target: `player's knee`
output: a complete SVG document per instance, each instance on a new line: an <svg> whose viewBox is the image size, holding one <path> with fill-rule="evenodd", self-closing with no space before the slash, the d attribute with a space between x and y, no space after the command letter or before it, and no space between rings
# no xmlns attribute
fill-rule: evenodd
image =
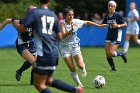
<svg viewBox="0 0 140 93"><path fill-rule="evenodd" d="M71 72L75 72L76 71L75 67L71 67L70 70Z"/></svg>
<svg viewBox="0 0 140 93"><path fill-rule="evenodd" d="M40 92L45 88L41 85L36 83L34 85L36 89Z"/></svg>
<svg viewBox="0 0 140 93"><path fill-rule="evenodd" d="M30 61L31 64L34 64L36 62L36 58L32 58Z"/></svg>
<svg viewBox="0 0 140 93"><path fill-rule="evenodd" d="M107 54L108 57L113 57L114 56L114 52L113 51L109 51Z"/></svg>
<svg viewBox="0 0 140 93"><path fill-rule="evenodd" d="M54 79L50 78L46 80L46 85L51 86L51 85L53 81L53 80Z"/></svg>

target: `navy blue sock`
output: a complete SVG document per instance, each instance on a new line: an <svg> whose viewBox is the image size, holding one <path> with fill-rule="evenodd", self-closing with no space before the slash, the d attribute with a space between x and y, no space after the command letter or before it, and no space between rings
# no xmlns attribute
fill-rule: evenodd
<svg viewBox="0 0 140 93"><path fill-rule="evenodd" d="M29 68L31 65L32 64L28 62L30 61L25 61L18 71L21 75L22 73L22 72Z"/></svg>
<svg viewBox="0 0 140 93"><path fill-rule="evenodd" d="M112 70L116 70L115 65L112 58L107 58L107 60Z"/></svg>
<svg viewBox="0 0 140 93"><path fill-rule="evenodd" d="M63 91L74 93L75 93L76 90L75 87L72 86L59 80L54 79L52 83L52 87L54 87Z"/></svg>
<svg viewBox="0 0 140 93"><path fill-rule="evenodd" d="M47 88L45 89L41 92L39 93L52 93L50 89Z"/></svg>
<svg viewBox="0 0 140 93"><path fill-rule="evenodd" d="M123 52L116 52L115 50L114 55L114 57L120 56L124 54Z"/></svg>
<svg viewBox="0 0 140 93"><path fill-rule="evenodd" d="M30 85L33 85L34 81L33 70L32 68L31 72L30 81Z"/></svg>

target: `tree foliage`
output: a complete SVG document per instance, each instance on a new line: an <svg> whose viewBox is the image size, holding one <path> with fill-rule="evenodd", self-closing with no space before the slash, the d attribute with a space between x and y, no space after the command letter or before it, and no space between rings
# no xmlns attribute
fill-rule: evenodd
<svg viewBox="0 0 140 93"><path fill-rule="evenodd" d="M69 5L70 6L73 8L74 8L75 12L76 15L80 15L81 17L85 16L82 14L87 13L90 15L88 16L92 16L93 13L98 13L100 14L104 12L107 12L107 2L110 0L51 0L51 5L50 7L51 9L56 11L56 13L61 12L59 11L63 11L64 8ZM33 5L37 6L39 2L37 1L39 0L0 0L1 5L0 8L0 22L1 22L6 18L12 17L13 18L20 18L24 17L24 15L29 5ZM116 0L118 4L118 8L116 9L121 10L125 11L125 0Z"/></svg>
<svg viewBox="0 0 140 93"><path fill-rule="evenodd" d="M23 18L29 5L33 5L38 6L39 2L38 0L1 0L0 3L1 3L0 10L0 22L4 21L6 18ZM50 8L54 10L55 10L55 4L54 0L51 0L51 4Z"/></svg>

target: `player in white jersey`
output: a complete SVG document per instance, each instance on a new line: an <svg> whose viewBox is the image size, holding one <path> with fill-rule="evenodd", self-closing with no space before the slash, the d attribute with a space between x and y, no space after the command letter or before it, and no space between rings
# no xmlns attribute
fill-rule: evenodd
<svg viewBox="0 0 140 93"><path fill-rule="evenodd" d="M100 26L99 25L93 22L89 21L85 21L78 19L73 19L74 15L74 12L72 8L68 7L64 9L64 14L63 12L65 19L60 21L60 28L63 34L63 37L64 39L60 41L60 46L59 44L60 52L60 53L70 70L71 71L71 75L73 79L76 83L78 86L82 86L83 87L82 83L81 83L77 73L76 72L75 65L74 67L73 59L75 60L78 67L80 68L82 76L84 77L88 74L87 73L85 69L85 64L84 64L82 55L80 49L80 40L77 36L77 30L83 26L84 24L96 26Z"/></svg>
<svg viewBox="0 0 140 93"><path fill-rule="evenodd" d="M128 17L126 18L128 22L127 30L126 33L124 46L123 50L125 54L128 50L129 46L129 41L132 35L132 37L133 41L139 45L140 47L140 39L138 39L139 29L138 23L137 22L139 19L139 14L136 8L136 3L135 2L131 2L129 8L130 6L130 10L128 14Z"/></svg>

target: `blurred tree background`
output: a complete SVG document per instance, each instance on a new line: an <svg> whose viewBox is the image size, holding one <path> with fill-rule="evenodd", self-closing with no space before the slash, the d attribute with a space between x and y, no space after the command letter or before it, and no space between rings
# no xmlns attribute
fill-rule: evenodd
<svg viewBox="0 0 140 93"><path fill-rule="evenodd" d="M51 0L51 4L50 9L54 10L57 13L61 11L63 11L64 8L69 5L70 6L75 9L75 15L81 15L79 16L84 17L84 13L88 13L90 15L88 15L89 17L93 15L91 14L97 13L101 14L102 13L107 12L107 2L110 0ZM1 22L6 18L12 17L13 18L20 18L24 17L24 16L29 5L33 5L37 6L39 2L37 1L39 0L0 0L0 5L1 3L0 10L0 22ZM125 12L125 0L116 0L116 1L118 4L117 10L121 10Z"/></svg>

